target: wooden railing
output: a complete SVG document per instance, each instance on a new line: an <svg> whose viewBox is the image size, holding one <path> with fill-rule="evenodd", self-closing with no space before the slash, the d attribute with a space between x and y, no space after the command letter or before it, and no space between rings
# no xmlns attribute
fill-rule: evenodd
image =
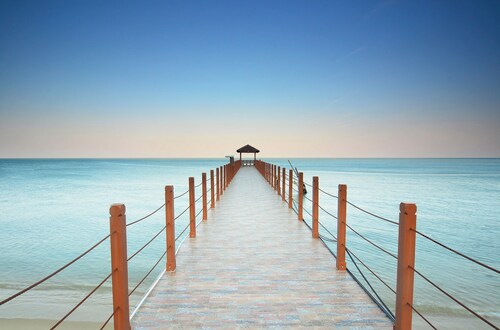
<svg viewBox="0 0 500 330"><path fill-rule="evenodd" d="M413 271L415 258L416 205L409 203L401 203L400 207L399 228L399 241L397 274L396 305L394 328L398 330L406 330L411 329L412 321L413 297L413 287L414 275ZM338 187L338 196L334 196L338 199L337 217L336 258L336 268L340 271L346 271L346 220L347 196L347 186L341 183ZM277 193L282 196L282 201L286 201L286 187L287 173L286 168L258 160L255 165L257 169ZM294 179L294 170L288 169L288 208L296 210L298 221L303 221L303 204L305 187L302 171ZM319 239L319 178L314 175L312 185L312 208L311 212L312 224L311 231L314 238ZM381 306L382 310L389 316L387 307ZM378 304L380 302L373 300Z"/></svg>
<svg viewBox="0 0 500 330"><path fill-rule="evenodd" d="M189 223L181 234L176 237L175 232L175 223L174 200L178 197L174 197L174 185L165 186L166 252L166 271L174 271L176 267L176 241L188 227L189 229L189 238L196 238L196 218L202 211L202 220L206 222L208 208L215 208L215 200L219 201L220 197L227 188L242 165L240 160L231 164L229 163L215 169L216 176L214 181L214 170L210 170L210 189L207 189L207 174L202 172L202 182L196 186L194 177L190 177L188 181L189 185L188 191L179 195L189 194L189 205L185 211L189 210ZM130 329L129 301L128 264L126 237L126 217L124 204L113 204L110 208L110 224L112 271L113 307L114 329ZM202 210L196 214L195 204L201 197L202 201ZM201 195L197 200L195 193L195 187L201 186ZM211 197L210 203L207 202L207 196L210 191ZM156 266L147 273L146 278ZM146 279L144 277L139 284ZM139 251L145 247L144 245Z"/></svg>

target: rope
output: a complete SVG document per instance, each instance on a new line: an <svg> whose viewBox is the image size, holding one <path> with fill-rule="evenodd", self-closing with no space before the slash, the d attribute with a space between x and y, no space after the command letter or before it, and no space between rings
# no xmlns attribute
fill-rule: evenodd
<svg viewBox="0 0 500 330"><path fill-rule="evenodd" d="M320 206L322 205L318 205L321 210L335 219L338 220L338 217L332 214L326 210L322 207Z"/></svg>
<svg viewBox="0 0 500 330"><path fill-rule="evenodd" d="M323 193L332 197L338 199L338 196L332 194L323 190L320 188L317 189L322 192L323 192Z"/></svg>
<svg viewBox="0 0 500 330"><path fill-rule="evenodd" d="M334 243L338 241L333 239L327 238L327 237L320 234L319 237L323 239L324 240Z"/></svg>
<svg viewBox="0 0 500 330"><path fill-rule="evenodd" d="M152 239L151 239L137 251L131 256L126 260L129 261L135 257L138 254L145 248L155 239L166 229L166 226L165 226L155 235L154 235Z"/></svg>
<svg viewBox="0 0 500 330"><path fill-rule="evenodd" d="M115 311L112 312L114 313L112 313L101 327L100 330L103 330L109 322L114 315L115 313Z"/></svg>
<svg viewBox="0 0 500 330"><path fill-rule="evenodd" d="M98 242L74 259L47 276L13 295L5 299L0 302L0 306L21 295L30 290L34 288L40 284L51 278L77 261L83 257L91 251L97 247L110 237L110 235L107 235Z"/></svg>
<svg viewBox="0 0 500 330"><path fill-rule="evenodd" d="M493 267L483 263L475 259L457 251L443 244L416 230L412 228L410 230L414 231L415 232L423 237L436 244L458 255L481 266L490 270L498 274L500 274L500 270L497 269Z"/></svg>
<svg viewBox="0 0 500 330"><path fill-rule="evenodd" d="M349 256L351 260L357 269L360 274L368 285L379 301L379 302L388 313L395 319L394 315L386 305L374 289L366 278L365 276L358 266L354 259L352 258L350 250L345 247L345 250Z"/></svg>
<svg viewBox="0 0 500 330"><path fill-rule="evenodd" d="M74 307L61 319L53 326L49 329L51 330L55 329L57 327L69 316L79 307L96 291L112 276L112 273L111 273L103 280L92 290Z"/></svg>
<svg viewBox="0 0 500 330"><path fill-rule="evenodd" d="M416 273L420 276L426 281L437 289L449 298L451 299L468 311L475 316L495 329L499 329L497 327L483 317L478 314L450 294L430 280L418 271L412 267L408 266L410 268Z"/></svg>
<svg viewBox="0 0 500 330"><path fill-rule="evenodd" d="M189 189L187 190L183 193L179 195L174 197L173 199L176 199L181 197L185 195L189 192Z"/></svg>
<svg viewBox="0 0 500 330"><path fill-rule="evenodd" d="M199 184L194 186L194 188L198 188L199 187L204 183L202 182L200 183Z"/></svg>
<svg viewBox="0 0 500 330"><path fill-rule="evenodd" d="M308 200L312 203L313 203L313 201L305 195L303 197Z"/></svg>
<svg viewBox="0 0 500 330"><path fill-rule="evenodd" d="M191 205L187 205L189 206L185 209L178 215L174 218L174 221L178 219L180 217L189 209Z"/></svg>
<svg viewBox="0 0 500 330"><path fill-rule="evenodd" d="M374 217L379 219L390 223L395 225L399 226L399 223L395 221L387 219L387 218L382 217L370 212L363 209L352 203L348 201L346 201L347 203L348 204L361 211Z"/></svg>
<svg viewBox="0 0 500 330"><path fill-rule="evenodd" d="M128 296L130 297L135 291L143 282L150 274L156 267L160 262L166 254L168 250L168 248L161 256L159 259L149 271L138 283L129 293Z"/></svg>
<svg viewBox="0 0 500 330"><path fill-rule="evenodd" d="M188 223L186 227L184 229L175 239L176 242L178 239L187 229L188 228L190 227L190 223Z"/></svg>
<svg viewBox="0 0 500 330"><path fill-rule="evenodd" d="M351 226L346 223L346 227L347 227L350 229L360 237L366 241L379 249L397 260L398 258L397 256L391 253L385 249L374 243L370 240L365 237L352 228Z"/></svg>
<svg viewBox="0 0 500 330"><path fill-rule="evenodd" d="M156 213L166 205L165 203L151 213L143 217L128 224L126 224L127 227L135 224L144 220L148 218Z"/></svg>
<svg viewBox="0 0 500 330"><path fill-rule="evenodd" d="M358 257L352 252L351 252L354 257L368 270L380 281L390 290L395 294L396 294L396 291L383 280L370 268Z"/></svg>
<svg viewBox="0 0 500 330"><path fill-rule="evenodd" d="M336 241L338 239L324 226L318 219L318 222L322 228L323 227Z"/></svg>
<svg viewBox="0 0 500 330"><path fill-rule="evenodd" d="M198 216L202 213L203 209L202 207L195 216L195 219L199 217Z"/></svg>
<svg viewBox="0 0 500 330"><path fill-rule="evenodd" d="M416 309L411 304L407 303L412 309L414 311L431 327L435 330L437 330L437 328L429 321Z"/></svg>

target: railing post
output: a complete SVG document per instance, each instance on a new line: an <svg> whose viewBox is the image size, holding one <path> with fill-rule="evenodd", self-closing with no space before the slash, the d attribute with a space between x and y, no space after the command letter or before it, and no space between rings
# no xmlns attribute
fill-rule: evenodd
<svg viewBox="0 0 500 330"><path fill-rule="evenodd" d="M275 191L276 189L276 165L273 164L272 167L272 177L271 188L272 186Z"/></svg>
<svg viewBox="0 0 500 330"><path fill-rule="evenodd" d="M336 266L338 270L345 270L346 268L345 254L346 244L346 215L347 193L347 186L344 184L339 184L338 189L338 212L337 216L338 220L337 227L337 255Z"/></svg>
<svg viewBox="0 0 500 330"><path fill-rule="evenodd" d="M219 201L220 199L220 193L219 191L220 187L219 172L219 168L216 168L216 200Z"/></svg>
<svg viewBox="0 0 500 330"><path fill-rule="evenodd" d="M303 172L299 172L298 183L298 220L302 221L303 219L303 193L304 195L303 186Z"/></svg>
<svg viewBox="0 0 500 330"><path fill-rule="evenodd" d="M318 228L319 220L319 179L316 175L313 178L313 182L312 213L312 234L313 238L319 238L319 226Z"/></svg>
<svg viewBox="0 0 500 330"><path fill-rule="evenodd" d="M286 193L285 194L286 184L286 170L284 167L282 170L282 201L285 201L285 197Z"/></svg>
<svg viewBox="0 0 500 330"><path fill-rule="evenodd" d="M278 173L277 180L277 194L280 195L281 195L281 168L282 167L278 166L278 171L277 175Z"/></svg>
<svg viewBox="0 0 500 330"><path fill-rule="evenodd" d="M293 171L291 168L289 171L289 201L288 199L289 204L289 208L292 209L293 207Z"/></svg>
<svg viewBox="0 0 500 330"><path fill-rule="evenodd" d="M398 248L398 256L396 296L395 330L412 330L412 313L414 281L414 272L416 233L416 214L417 208L415 204L409 203L400 203L399 227Z"/></svg>
<svg viewBox="0 0 500 330"><path fill-rule="evenodd" d="M202 203L203 209L202 214L203 214L202 218L203 220L207 220L207 192L206 177L206 173L202 173Z"/></svg>
<svg viewBox="0 0 500 330"><path fill-rule="evenodd" d="M167 254L166 271L174 271L176 268L175 243L175 231L174 208L174 187L171 185L165 187L165 199L166 221L166 248Z"/></svg>
<svg viewBox="0 0 500 330"><path fill-rule="evenodd" d="M109 210L110 216L110 236L111 256L112 278L113 307L114 313L114 329L130 329L129 312L128 285L127 243L126 236L126 209L124 204L112 204Z"/></svg>
<svg viewBox="0 0 500 330"><path fill-rule="evenodd" d="M210 183L211 201L211 206L209 207L213 208L215 207L215 203L214 194L215 194L214 189L214 170L210 170Z"/></svg>
<svg viewBox="0 0 500 330"><path fill-rule="evenodd" d="M223 177L224 175L223 170L223 166L220 166L220 194L222 197L224 188L223 185L223 180L224 182Z"/></svg>
<svg viewBox="0 0 500 330"><path fill-rule="evenodd" d="M278 191L278 165L274 165L274 190Z"/></svg>
<svg viewBox="0 0 500 330"><path fill-rule="evenodd" d="M195 192L194 181L194 177L189 177L189 201L190 221L190 238L195 238L196 236L196 228L195 207Z"/></svg>

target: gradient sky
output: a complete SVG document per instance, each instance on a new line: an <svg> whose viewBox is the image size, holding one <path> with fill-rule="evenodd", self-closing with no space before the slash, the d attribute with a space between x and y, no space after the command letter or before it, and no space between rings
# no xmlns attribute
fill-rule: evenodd
<svg viewBox="0 0 500 330"><path fill-rule="evenodd" d="M0 157L221 157L248 143L260 148L262 157L500 157L500 1L192 1L1 1L0 5Z"/></svg>

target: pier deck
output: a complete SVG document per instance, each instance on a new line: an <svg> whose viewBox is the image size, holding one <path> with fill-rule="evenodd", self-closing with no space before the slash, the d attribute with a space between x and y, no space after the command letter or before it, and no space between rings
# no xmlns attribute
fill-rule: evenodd
<svg viewBox="0 0 500 330"><path fill-rule="evenodd" d="M336 270L335 260L320 240L312 238L311 232L287 206L254 167L242 167L214 209L209 212L208 221L201 223L197 230L197 238L187 238L177 256L177 270L164 275L132 320L132 329L199 328L218 328L307 327L337 329L392 329L392 323L346 272Z"/></svg>

